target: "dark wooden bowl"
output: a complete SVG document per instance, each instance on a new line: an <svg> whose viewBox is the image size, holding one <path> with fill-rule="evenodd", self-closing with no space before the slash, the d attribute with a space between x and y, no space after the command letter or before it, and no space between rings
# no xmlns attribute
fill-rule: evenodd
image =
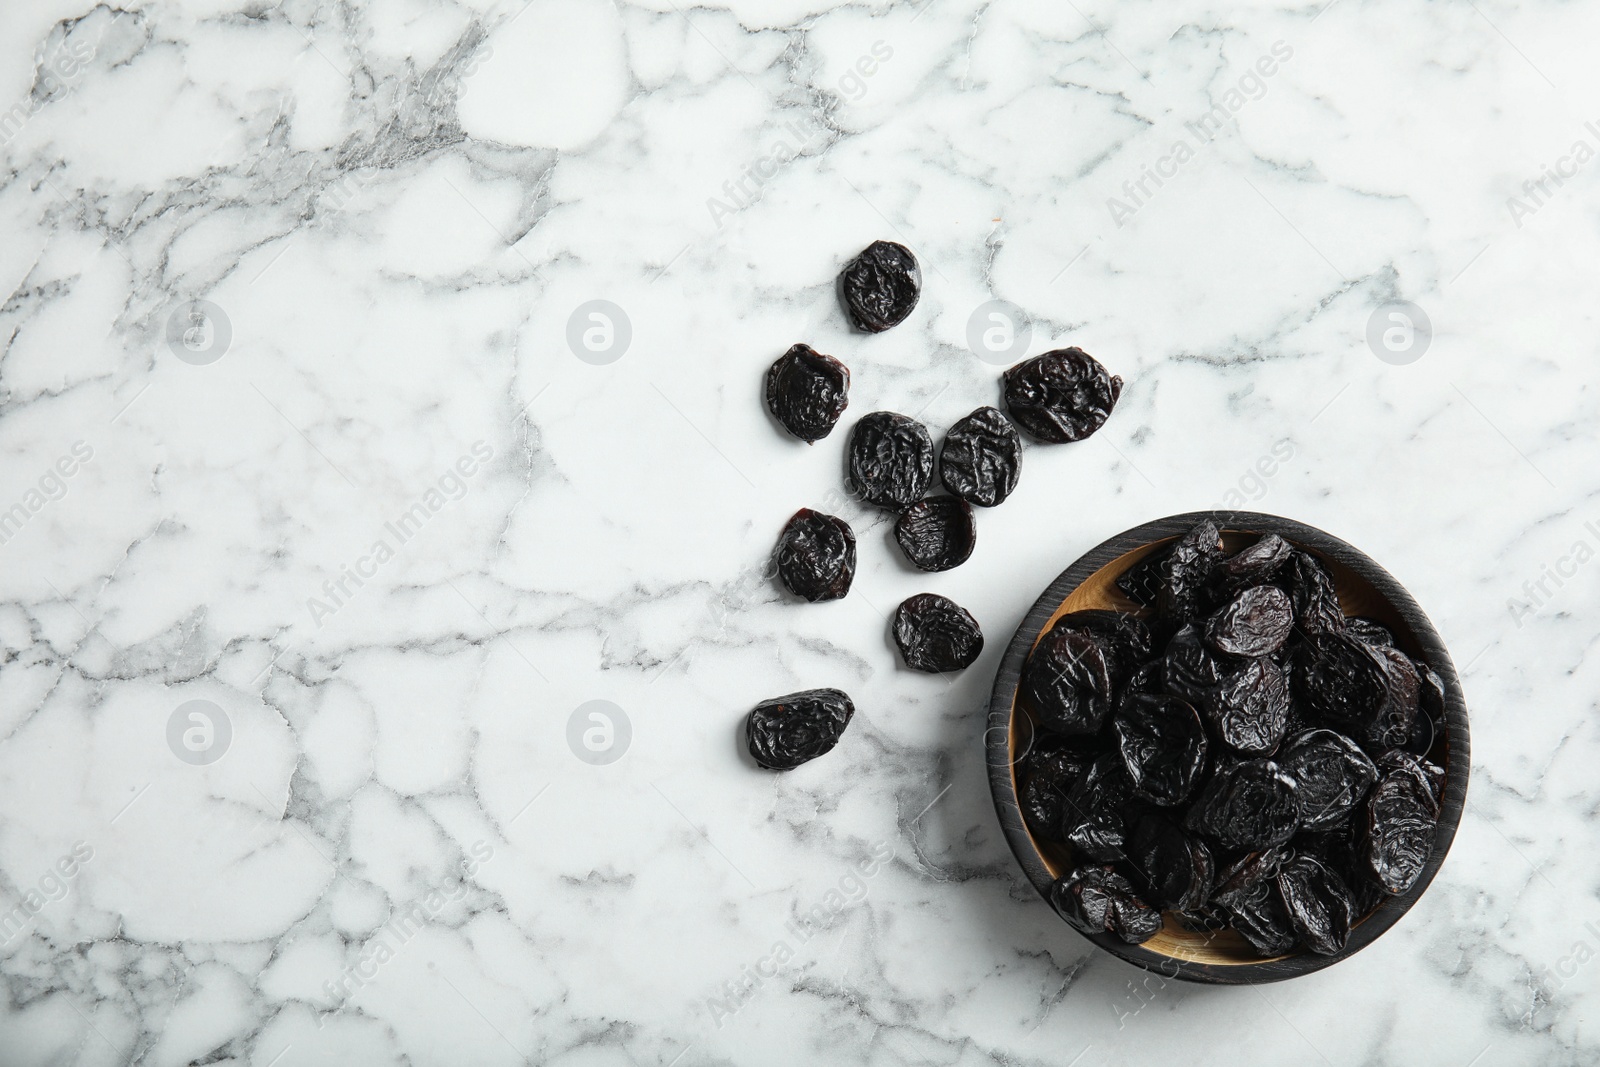
<svg viewBox="0 0 1600 1067"><path fill-rule="evenodd" d="M1033 838L1019 808L1015 767L1031 745L1034 726L1028 713L1016 705L1019 680L1026 658L1051 623L1063 613L1092 608L1139 611L1114 585L1116 578L1141 559L1208 517L1220 526L1229 551L1251 543L1259 534L1274 533L1321 558L1331 568L1341 606L1346 614L1371 616L1388 625L1402 651L1430 665L1445 683L1445 732L1435 738L1428 757L1446 770L1446 781L1432 854L1411 890L1385 899L1354 926L1344 951L1331 957L1304 952L1263 960L1232 930L1205 934L1186 930L1168 914L1162 931L1142 945L1129 945L1113 934L1082 935L1117 957L1170 978L1209 983L1258 983L1287 979L1324 968L1366 947L1392 926L1426 891L1449 850L1463 811L1469 771L1468 717L1459 679L1439 635L1417 603L1392 576L1358 549L1318 529L1278 516L1249 512L1195 512L1155 520L1124 532L1097 546L1062 573L1036 602L1013 637L1000 664L989 711L985 741L989 778L1002 829L1029 880L1046 900L1052 882L1072 867L1071 847Z"/></svg>

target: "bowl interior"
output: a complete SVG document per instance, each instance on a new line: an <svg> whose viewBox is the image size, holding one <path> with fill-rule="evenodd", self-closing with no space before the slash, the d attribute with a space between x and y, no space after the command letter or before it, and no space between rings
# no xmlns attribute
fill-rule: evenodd
<svg viewBox="0 0 1600 1067"><path fill-rule="evenodd" d="M1187 930L1168 913L1160 933L1137 948L1170 960L1225 967L1256 966L1273 962L1258 955L1241 936L1231 930L1207 932ZM1304 544L1297 546L1316 555L1330 568L1341 608L1346 615L1363 615L1377 620L1390 629L1400 650L1415 658L1427 660L1424 649L1401 608L1348 566ZM1067 595L1039 629L1034 645L1061 615L1085 609L1106 609L1149 615L1147 611L1121 593L1115 584L1117 578L1140 560L1175 540L1176 535L1155 540L1130 550L1098 568ZM1017 764L1026 755L1036 728L1029 713L1019 704L1017 690L1013 690L1008 741L1012 794L1018 789ZM1073 867L1071 846L1038 839L1023 822L1023 829L1053 880ZM1428 758L1445 769L1447 780L1453 776L1449 761L1449 733L1442 731L1434 739ZM1224 547L1230 554L1255 542L1261 533L1236 530L1223 530ZM1399 901L1391 898L1360 919L1357 927L1382 909L1398 906Z"/></svg>

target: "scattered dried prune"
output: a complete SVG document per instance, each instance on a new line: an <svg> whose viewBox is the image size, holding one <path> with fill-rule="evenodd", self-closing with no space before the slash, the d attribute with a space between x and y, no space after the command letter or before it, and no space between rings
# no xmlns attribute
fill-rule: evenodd
<svg viewBox="0 0 1600 1067"><path fill-rule="evenodd" d="M846 265L839 278L839 290L842 303L853 326L863 332L880 333L902 322L916 306L921 290L921 271L915 256L909 249L898 243L879 240L874 242Z"/></svg>
<svg viewBox="0 0 1600 1067"><path fill-rule="evenodd" d="M1110 374L1095 358L1078 348L1072 347L1049 352L1014 365L1004 373L1004 397L1007 410L1018 425L1039 440L1052 443L1074 442L1091 435L1106 421L1120 394L1123 385L1122 378Z"/></svg>
<svg viewBox="0 0 1600 1067"><path fill-rule="evenodd" d="M1277 885L1290 921L1300 940L1312 951L1324 955L1335 955L1344 949L1355 914L1349 891L1340 878L1317 859L1303 855L1290 860L1278 874Z"/></svg>
<svg viewBox="0 0 1600 1067"><path fill-rule="evenodd" d="M1049 631L1035 646L1024 668L1021 685L1022 701L1043 727L1063 734L1089 734L1098 732L1110 714L1113 689L1105 654L1097 642L1082 632L1070 629Z"/></svg>
<svg viewBox="0 0 1600 1067"><path fill-rule="evenodd" d="M1162 924L1161 914L1139 898L1128 880L1109 867L1083 866L1058 879L1050 888L1050 901L1055 910L1075 928L1089 934L1114 933L1127 943L1138 944L1148 940L1161 930Z"/></svg>
<svg viewBox="0 0 1600 1067"><path fill-rule="evenodd" d="M1347 632L1371 645L1393 647L1395 643L1393 634L1386 626L1374 619L1362 616L1352 616L1345 619Z"/></svg>
<svg viewBox="0 0 1600 1067"><path fill-rule="evenodd" d="M1172 806L1186 800L1205 771L1208 743L1204 728L1194 708L1176 697L1132 694L1123 699L1113 724L1120 752L1136 793L1154 804Z"/></svg>
<svg viewBox="0 0 1600 1067"><path fill-rule="evenodd" d="M895 524L894 537L909 562L925 571L942 571L954 568L967 560L975 547L976 529L971 506L957 497L942 496L925 499L908 506L900 515Z"/></svg>
<svg viewBox="0 0 1600 1067"><path fill-rule="evenodd" d="M1311 636L1340 633L1345 629L1345 618L1339 605L1332 576L1321 560L1306 552L1297 549L1292 553L1280 572L1280 578L1293 601L1296 622L1301 631Z"/></svg>
<svg viewBox="0 0 1600 1067"><path fill-rule="evenodd" d="M779 770L791 769L827 753L836 745L854 714L854 706L848 695L837 689L819 688L797 692L763 701L752 710L746 720L746 742L751 755L762 768Z"/></svg>
<svg viewBox="0 0 1600 1067"><path fill-rule="evenodd" d="M1147 814L1139 819L1129 840L1128 860L1130 864L1140 875L1141 888L1150 902L1184 912L1195 912L1202 908L1210 897L1215 873L1213 858L1208 848L1197 838L1190 836L1167 818Z"/></svg>
<svg viewBox="0 0 1600 1067"><path fill-rule="evenodd" d="M1223 742L1241 753L1256 755L1271 754L1278 746L1288 730L1291 705L1287 678L1281 668L1270 659L1249 660L1237 673L1225 678L1208 693L1201 706L1208 723Z"/></svg>
<svg viewBox="0 0 1600 1067"><path fill-rule="evenodd" d="M1247 588L1206 620L1205 637L1212 647L1223 653L1249 657L1268 656L1278 651L1288 639L1294 623L1293 609L1289 596L1276 586L1262 585Z"/></svg>
<svg viewBox="0 0 1600 1067"><path fill-rule="evenodd" d="M1023 760L1019 770L1022 783L1019 793L1023 813L1031 832L1048 840L1061 841L1068 827L1068 798L1088 769L1090 757L1082 751L1046 738Z"/></svg>
<svg viewBox="0 0 1600 1067"><path fill-rule="evenodd" d="M1298 785L1302 829L1320 830L1345 824L1356 807L1361 804L1378 777L1377 767L1354 740L1330 730L1318 729L1301 734L1290 740L1279 757L1280 766Z"/></svg>
<svg viewBox="0 0 1600 1067"><path fill-rule="evenodd" d="M1204 602L1206 586L1213 568L1222 555L1219 530L1213 522L1205 520L1180 537L1163 559L1158 569L1159 585L1155 606L1160 617L1176 625L1187 622L1201 611Z"/></svg>
<svg viewBox="0 0 1600 1067"><path fill-rule="evenodd" d="M993 507L1004 501L1015 488L1019 477L1022 454L1022 440L1009 420L996 408L985 406L977 409L954 424L946 433L939 455L939 470L942 483L949 492L975 506Z"/></svg>
<svg viewBox="0 0 1600 1067"><path fill-rule="evenodd" d="M766 401L774 417L794 436L809 443L825 438L831 432L847 405L850 373L847 367L837 359L817 352L805 344L796 344L771 365L766 378Z"/></svg>
<svg viewBox="0 0 1600 1067"><path fill-rule="evenodd" d="M897 510L904 509L923 497L931 478L933 463L933 448L930 434L920 422L896 413L880 411L863 416L852 429L848 458L850 482L854 492L866 503Z"/></svg>
<svg viewBox="0 0 1600 1067"><path fill-rule="evenodd" d="M912 596L900 604L893 617L892 628L895 641L907 666L915 670L933 673L961 670L973 664L983 649L983 637L977 622L970 613L949 599L935 594L925 593Z"/></svg>
<svg viewBox="0 0 1600 1067"><path fill-rule="evenodd" d="M1290 839L1298 828L1299 806L1296 783L1284 773L1275 762L1263 758L1218 766L1187 814L1185 824L1188 829L1204 834L1228 850L1256 850L1282 844Z"/></svg>
<svg viewBox="0 0 1600 1067"><path fill-rule="evenodd" d="M794 594L810 602L828 601L844 597L849 591L856 568L856 539L850 526L843 519L802 508L790 519L781 533L776 550L777 571L785 586Z"/></svg>

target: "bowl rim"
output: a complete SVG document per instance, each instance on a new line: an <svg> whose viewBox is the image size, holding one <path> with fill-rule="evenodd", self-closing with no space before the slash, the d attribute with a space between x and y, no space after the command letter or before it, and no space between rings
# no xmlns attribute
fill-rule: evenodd
<svg viewBox="0 0 1600 1067"><path fill-rule="evenodd" d="M1389 929L1426 891L1450 850L1465 805L1470 753L1467 709L1459 678L1437 630L1409 592L1388 572L1360 550L1325 531L1285 517L1260 512L1213 510L1181 513L1145 522L1107 539L1077 559L1050 583L1021 621L999 664L988 712L984 744L989 781L1002 831L1025 874L1047 904L1053 879L1023 820L1013 777L1009 743L1022 666L1047 621L1074 590L1105 565L1138 548L1181 534L1208 518L1224 531L1276 535L1344 566L1368 583L1405 620L1426 662L1442 679L1445 689L1444 709L1447 737L1447 774L1432 852L1418 879L1408 891L1385 900L1353 930L1343 951L1330 957L1307 952L1257 963L1221 964L1186 960L1132 945L1109 933L1089 934L1067 927L1118 958L1168 978L1212 984L1255 984L1288 979L1320 970L1361 951Z"/></svg>

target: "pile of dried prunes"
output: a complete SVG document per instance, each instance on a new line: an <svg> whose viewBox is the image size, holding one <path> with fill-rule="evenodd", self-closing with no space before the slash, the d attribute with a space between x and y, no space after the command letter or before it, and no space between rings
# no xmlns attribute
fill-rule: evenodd
<svg viewBox="0 0 1600 1067"><path fill-rule="evenodd" d="M1445 772L1425 757L1444 730L1444 683L1432 669L1397 648L1393 634L1377 620L1343 615L1328 567L1316 556L1271 533L1229 554L1216 525L1207 520L1132 566L1115 583L1138 611L1086 610L1060 615L1037 642L1022 672L1019 699L1035 726L1031 747L1016 769L1023 817L1035 838L1067 846L1074 866L1051 886L1050 902L1070 924L1088 933L1110 933L1137 945L1162 929L1164 911L1190 931L1234 930L1262 957L1283 956L1299 948L1333 956L1344 948L1353 923L1416 882L1430 858Z"/></svg>
<svg viewBox="0 0 1600 1067"><path fill-rule="evenodd" d="M1121 393L1122 380L1081 349L1067 347L1025 360L1005 371L1002 390L1006 413L992 406L979 407L950 427L937 451L927 427L914 418L886 410L865 414L853 426L847 451L847 487L861 501L895 515L894 539L907 560L922 571L941 572L963 564L975 550L977 530L974 509L999 506L1017 487L1023 454L1017 425L1042 444L1072 442L1088 437L1104 423ZM854 712L847 695L832 689L802 691L762 703L746 720L747 745L762 767L790 768L831 750ZM811 444L828 436L847 408L851 374L844 362L797 343L773 363L767 372L765 398L773 417L794 437ZM779 536L775 554L777 576L791 593L811 603L841 599L849 593L856 569L857 541L846 520L803 507L792 516ZM917 305L923 279L915 255L901 244L877 240L843 268L837 286L846 316L858 332L880 333L902 322ZM962 670L974 663L984 647L981 629L970 612L941 595L923 592L898 605L890 628L906 667L932 673ZM936 470L946 494L929 495Z"/></svg>

